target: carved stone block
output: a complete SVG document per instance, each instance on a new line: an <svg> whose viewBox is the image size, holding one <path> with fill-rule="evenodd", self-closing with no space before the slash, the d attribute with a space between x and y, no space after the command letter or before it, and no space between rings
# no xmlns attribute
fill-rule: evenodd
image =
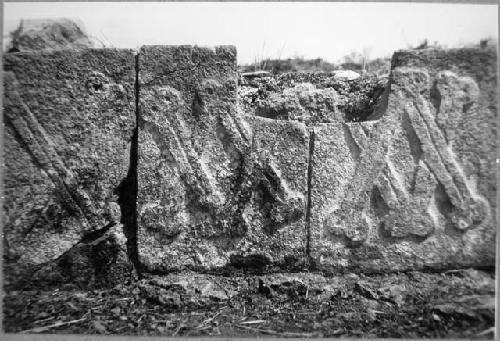
<svg viewBox="0 0 500 341"><path fill-rule="evenodd" d="M56 258L78 242L83 235L101 228L111 222L120 223L120 213L115 190L126 175L129 167L129 155L131 139L135 125L134 99L135 64L133 51L116 49L89 49L81 52L74 51L11 53L4 55L4 157L5 162L4 185L4 223L3 227L6 256L26 264L38 264Z"/></svg>
<svg viewBox="0 0 500 341"><path fill-rule="evenodd" d="M496 100L487 94L496 84L496 79L490 77L491 83L485 82L476 66L470 66L480 56L488 62L484 69L495 69L496 56L493 52L475 51L479 56L472 55L470 61L458 57L462 52L468 56L471 51L451 51L449 55L431 50L422 52L417 66L411 57L396 56L387 95L387 108L374 115L373 127L370 139L357 153L349 153L342 139L330 139L318 131L319 142L326 140L326 152L319 147L314 163L322 166L313 169L313 178L325 188L325 183L332 184L332 189L326 191L326 197L334 198L326 205L320 203L317 208L322 212L328 212L323 220L311 225L311 256L321 268L355 268L367 271L401 270L428 267L436 268L494 264L495 251L495 202L492 190L497 189L493 172L496 135L492 109L496 108ZM347 180L339 175L328 175L323 164L329 164L328 154L342 158L349 169ZM359 155L356 162L352 160L352 155Z"/></svg>
<svg viewBox="0 0 500 341"><path fill-rule="evenodd" d="M304 128L292 123L247 119L237 110L236 99L237 90L236 53L234 47L218 47L214 50L189 46L177 47L164 47L148 46L142 48L139 61L140 98L139 149L138 241L140 261L149 269L164 270L184 268L215 268L242 261L239 257L259 255L271 263L283 258L284 245L304 245L305 235L302 225L302 241L284 232L291 223L291 230L295 231L304 212L304 198L296 196L296 191L306 192L307 146L307 135ZM294 153L286 148L297 139L301 144ZM296 154L300 162L297 166L289 167ZM294 132L287 141L288 131Z"/></svg>

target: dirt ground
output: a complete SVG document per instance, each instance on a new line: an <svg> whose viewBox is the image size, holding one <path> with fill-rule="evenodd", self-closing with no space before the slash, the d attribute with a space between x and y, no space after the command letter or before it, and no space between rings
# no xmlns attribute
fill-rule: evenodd
<svg viewBox="0 0 500 341"><path fill-rule="evenodd" d="M69 286L41 290L7 288L3 301L4 313L3 327L6 333L93 334L184 336L213 336L252 337L260 336L299 337L454 338L493 338L495 296L495 272L467 269L435 273L412 272L370 276L351 274L327 277L312 273L288 273L265 275L238 274L229 277L191 273L182 273L163 276L149 276L139 281L118 285L111 289L82 290Z"/></svg>

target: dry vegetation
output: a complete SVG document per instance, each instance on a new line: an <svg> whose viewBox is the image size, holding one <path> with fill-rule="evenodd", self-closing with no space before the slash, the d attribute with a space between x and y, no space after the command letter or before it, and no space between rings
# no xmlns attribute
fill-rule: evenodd
<svg viewBox="0 0 500 341"><path fill-rule="evenodd" d="M492 338L494 321L494 273L470 269L437 274L416 272L366 276L353 274L335 277L327 277L311 274L251 275L240 274L231 277L190 274L173 275L167 278L151 276L137 282L118 285L111 289L98 289L84 290L73 288L27 290L11 289L4 299L4 330L9 333L105 334L183 336L228 336L331 337L431 338Z"/></svg>

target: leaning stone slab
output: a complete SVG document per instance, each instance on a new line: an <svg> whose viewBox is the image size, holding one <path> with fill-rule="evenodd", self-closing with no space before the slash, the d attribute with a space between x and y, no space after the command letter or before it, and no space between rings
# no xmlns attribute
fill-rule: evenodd
<svg viewBox="0 0 500 341"><path fill-rule="evenodd" d="M318 143L325 140L326 152L316 146L319 153L314 156L313 182L319 190L324 189L324 194L313 196L312 211L318 210L321 216L311 226L311 255L317 266L324 269L346 268L367 271L377 271L459 267L475 265L494 265L495 255L496 217L494 164L496 134L495 117L496 99L489 95L496 86L496 79L487 73L495 74L496 55L493 51L463 50L439 51L429 50L401 57L405 53L395 54L386 109L375 115L368 143L358 149L357 153L347 152L339 141L329 139L319 132ZM346 158L350 167L346 180L338 181L340 176L327 174L328 154ZM324 195L331 200L326 205L320 200ZM350 155L358 155L356 163L350 160ZM484 61L482 66L474 65L478 60Z"/></svg>
<svg viewBox="0 0 500 341"><path fill-rule="evenodd" d="M296 211L300 204L293 191L305 191L305 173L298 179L292 169L286 169L285 155L291 155L292 151L283 152L288 143L282 132L295 131L291 138L292 144L298 136L301 161L300 165L306 170L307 145L305 131L292 124L257 123L237 110L237 89L236 50L232 47L219 47L212 49L187 46L174 47L162 46L146 46L141 49L139 62L140 96L139 149L138 237L139 259L146 269L163 270L186 268L208 269L246 261L246 254L263 260L262 264L275 261L274 256L278 255L283 258L282 246L290 243L290 235L281 242L278 237L287 224L298 221ZM269 197L271 202L266 206L263 201ZM281 173L285 174L287 182L280 178ZM267 195L265 199L257 199L258 195ZM276 137L276 143L269 141L270 137ZM301 181L302 185L297 188L296 183Z"/></svg>
<svg viewBox="0 0 500 341"><path fill-rule="evenodd" d="M18 53L6 54L4 60L4 151L5 168L4 179L4 219L5 255L22 263L37 264L55 259L74 245L86 234L99 229L112 222L120 223L120 211L114 191L128 172L130 143L135 124L134 99L135 66L133 50L106 49L73 51Z"/></svg>

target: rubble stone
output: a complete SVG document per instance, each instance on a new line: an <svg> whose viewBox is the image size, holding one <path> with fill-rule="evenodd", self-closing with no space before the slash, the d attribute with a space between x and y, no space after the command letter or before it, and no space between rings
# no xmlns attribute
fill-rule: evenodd
<svg viewBox="0 0 500 341"><path fill-rule="evenodd" d="M340 111L337 107L344 99L340 97L334 89L330 88L322 89L318 89L313 85L309 83L302 83L278 93L271 93L267 99L257 106L256 111L256 115L275 119L286 120L294 120L306 123L311 123L320 122L325 123L345 120L344 113Z"/></svg>
<svg viewBox="0 0 500 341"><path fill-rule="evenodd" d="M103 44L88 36L83 25L80 21L72 19L61 18L59 19L23 19L18 27L11 35L10 47L8 52L27 52L32 51L70 49L80 49L98 47L103 47Z"/></svg>

